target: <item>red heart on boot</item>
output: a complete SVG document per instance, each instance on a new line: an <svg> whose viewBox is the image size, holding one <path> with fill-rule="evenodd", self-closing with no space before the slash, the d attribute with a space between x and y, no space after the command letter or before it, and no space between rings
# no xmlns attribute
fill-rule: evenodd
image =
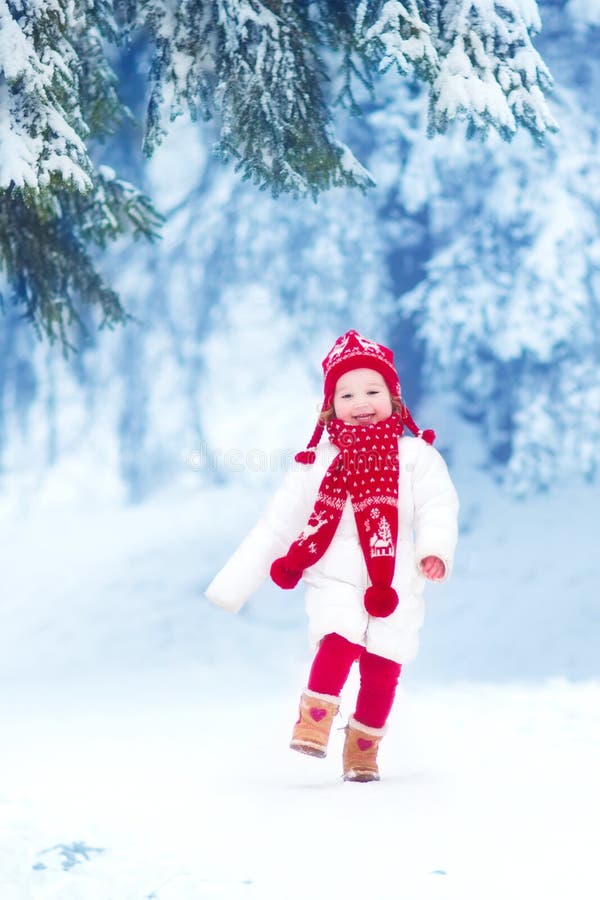
<svg viewBox="0 0 600 900"><path fill-rule="evenodd" d="M357 745L361 751L365 751L369 749L373 745L373 741L362 738L357 738Z"/></svg>
<svg viewBox="0 0 600 900"><path fill-rule="evenodd" d="M322 720L327 714L327 710L320 708L310 708L310 714L314 721L318 722Z"/></svg>

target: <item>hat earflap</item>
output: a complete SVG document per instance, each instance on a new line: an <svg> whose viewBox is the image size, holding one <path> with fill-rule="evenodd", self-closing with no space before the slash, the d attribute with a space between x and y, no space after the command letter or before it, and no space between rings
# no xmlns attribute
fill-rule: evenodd
<svg viewBox="0 0 600 900"><path fill-rule="evenodd" d="M297 453L294 458L296 462L306 465L311 465L315 462L316 456L315 449L318 445L321 439L324 429L324 425L320 415L312 436L309 441L306 449ZM327 407L325 403L320 413L323 413Z"/></svg>
<svg viewBox="0 0 600 900"><path fill-rule="evenodd" d="M426 442L431 445L434 443L436 436L435 431L431 429L427 429L423 430L419 429L414 421L410 412L404 403L402 401L402 408L401 415L402 421L414 435L422 439Z"/></svg>

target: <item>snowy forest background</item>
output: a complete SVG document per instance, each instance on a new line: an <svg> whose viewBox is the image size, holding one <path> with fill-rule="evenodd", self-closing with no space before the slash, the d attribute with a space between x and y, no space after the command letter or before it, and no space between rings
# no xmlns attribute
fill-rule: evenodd
<svg viewBox="0 0 600 900"><path fill-rule="evenodd" d="M598 897L597 843L600 641L597 564L600 440L600 1L541 0L542 31L533 41L555 82L547 104L560 129L538 143L525 127L507 144L492 127L483 141L462 122L428 138L428 90L423 80L389 71L377 81L375 95L360 94L363 116L335 109L336 134L354 154L351 170L374 187L331 187L314 199L262 191L213 155L219 124L177 117L149 159L141 152L151 50L143 34L110 52L120 95L134 114L112 139L91 148L105 190L116 172L150 197L164 222L154 243L123 235L95 253L94 262L133 319L98 331L96 310L81 308L88 335L72 329L73 352L38 336L0 274L0 565L0 718L6 723L0 784L0 893L3 900L201 900L305 897L316 885L374 892L384 900L463 900L470 897ZM426 589L427 614L419 658L405 672L383 751L381 791L350 795L339 781L339 733L329 757L317 770L286 747L309 660L301 590L284 594L268 582L235 618L208 604L201 591L255 520L292 456L311 435L322 389L320 362L337 336L351 327L394 348L406 400L420 428L434 428L461 498L460 543L451 581ZM12 157L0 75L0 181ZM298 866L310 828L328 853ZM7 2L0 0L0 52L7 63ZM377 859L366 872L345 866L348 859ZM0 244L7 220L7 193L0 195ZM528 21L538 15L533 0L519 0ZM351 714L353 681L341 710ZM164 9L164 0L150 0L139 8ZM356 828L361 817L381 828ZM112 5L97 0L88 15Z"/></svg>
<svg viewBox="0 0 600 900"><path fill-rule="evenodd" d="M426 138L427 98L423 85L390 71L378 84L374 101L364 95L364 117L339 112L338 132L378 183L363 195L358 189L336 188L319 195L318 202L261 192L211 155L215 127L179 117L149 163L140 151L149 49L140 38L115 61L123 98L137 116L138 125L123 127L119 138L97 148L98 160L145 190L165 217L162 240L153 244L122 239L99 256L98 265L135 321L112 332L92 333L65 362L58 346L39 343L19 309L6 304L1 324L0 385L0 487L5 512L55 490L139 501L181 478L193 486L228 473L209 471L189 477L189 455L204 447L263 448L302 443L319 391L319 362L334 338L350 325L393 345L410 405L447 391L453 409L472 424L486 445L486 466L516 494L527 495L573 476L594 479L600 454L598 296L600 182L597 163L599 111L598 4L571 1L541 3L543 29L535 44L556 80L549 106L561 129L538 146L524 128L507 144L492 131L486 141L466 140L460 123L444 135ZM236 415L221 415L235 396Z"/></svg>
<svg viewBox="0 0 600 900"><path fill-rule="evenodd" d="M364 193L355 187L334 187L304 199L259 189L211 152L219 135L217 124L177 117L149 160L141 152L151 50L143 31L112 51L116 83L133 116L123 122L115 139L93 144L97 171L116 171L151 198L164 221L159 241L134 241L125 234L95 254L95 263L133 319L99 330L93 309L79 308L88 333L72 327L68 335L76 349L64 354L60 342L41 338L6 293L0 331L0 514L7 536L44 527L47 557L73 566L77 524L58 526L62 514L90 522L112 510L136 510L175 542L176 525L162 521L161 503L171 503L171 515L194 523L178 565L186 570L195 613L202 587L248 529L289 462L311 433L321 394L320 362L337 336L351 326L394 348L406 399L421 427L433 427L461 494L461 548L451 595L438 609L422 668L430 675L500 678L563 674L579 678L599 673L592 635L598 626L592 563L600 452L600 178L597 160L600 117L600 5L574 0L539 4L543 27L534 44L555 80L543 123L555 119L560 129L539 142L522 126L508 143L495 130L469 139L464 121L429 138L427 85L391 69L376 82L374 95L358 91L364 115L337 109L335 131L354 155L350 170L377 183ZM181 636L189 615L165 589L168 627ZM533 633L547 636L548 655L531 653ZM511 642L512 669L503 670L507 642ZM526 21L535 21L537 7L525 2ZM303 628L297 606L287 626ZM570 604L563 602L573 583L581 584ZM563 629L581 637L570 643L562 639ZM6 144L0 163L11 170ZM465 646L464 654L450 650L454 640Z"/></svg>

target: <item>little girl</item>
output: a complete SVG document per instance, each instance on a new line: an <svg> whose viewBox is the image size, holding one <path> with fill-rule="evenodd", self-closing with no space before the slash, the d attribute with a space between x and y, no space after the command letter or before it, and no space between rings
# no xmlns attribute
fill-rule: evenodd
<svg viewBox="0 0 600 900"><path fill-rule="evenodd" d="M311 642L317 648L289 745L296 751L324 758L334 717L338 711L340 694L354 662L359 661L360 684L355 711L347 723L343 753L343 779L361 782L378 780L377 752L394 699L402 664L415 658L424 611L422 594L425 580L442 581L449 577L457 538L458 499L444 461L431 445L436 435L431 431L419 432L403 400L392 351L351 330L339 338L323 362L324 400L318 423L306 450L294 457L300 466L294 467L256 525L206 590L207 599L231 611L238 611L268 575L282 588L294 588L301 578L307 586L306 601ZM318 445L325 427L329 434L329 444ZM402 436L405 425L418 437Z"/></svg>

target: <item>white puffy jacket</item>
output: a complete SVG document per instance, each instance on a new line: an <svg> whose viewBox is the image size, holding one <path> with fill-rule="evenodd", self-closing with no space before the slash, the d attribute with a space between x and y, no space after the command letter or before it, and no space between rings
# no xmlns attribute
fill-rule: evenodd
<svg viewBox="0 0 600 900"><path fill-rule="evenodd" d="M326 633L335 632L379 655L404 664L413 659L418 651L418 633L424 618L423 588L426 579L418 566L426 556L438 556L446 565L445 580L450 574L457 537L458 498L443 458L434 448L419 438L403 437L399 439L399 526L394 585L400 602L394 613L386 618L369 617L363 605L364 592L370 583L349 497L332 542L320 560L304 571L303 580L307 586L306 597L310 640L314 646ZM210 601L231 611L237 611L266 578L274 559L285 554L306 523L313 508L321 481L338 451L332 444L319 445L313 466L299 466L292 469L255 526L204 592Z"/></svg>

